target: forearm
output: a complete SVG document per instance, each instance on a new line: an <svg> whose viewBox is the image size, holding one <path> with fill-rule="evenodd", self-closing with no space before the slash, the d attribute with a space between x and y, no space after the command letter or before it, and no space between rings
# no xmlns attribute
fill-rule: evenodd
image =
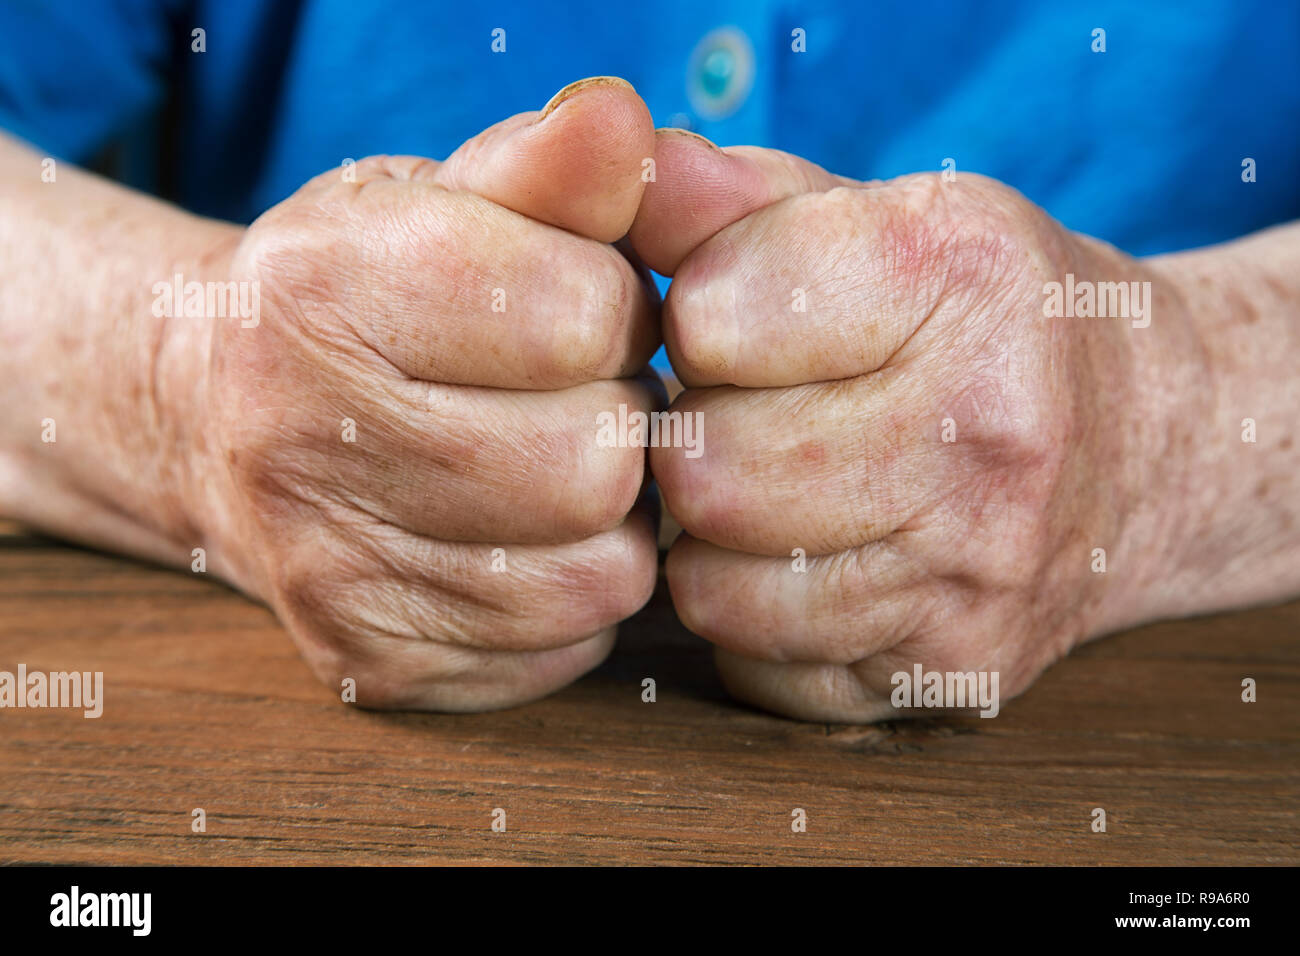
<svg viewBox="0 0 1300 956"><path fill-rule="evenodd" d="M188 279L209 275L243 230L197 217L60 163L55 183L42 182L41 156L0 134L0 337L0 397L6 411L0 426L0 514L58 536L173 564L188 563L191 549L202 544L190 463L205 365L206 319L155 317L154 286L180 273Z"/></svg>
<svg viewBox="0 0 1300 956"><path fill-rule="evenodd" d="M1150 488L1153 495L1186 493L1180 567L1168 569L1173 613L1197 613L1277 600L1300 594L1300 443L1295 432L1300 420L1300 224L1288 224L1220 246L1150 259L1148 264L1169 276L1194 320L1203 349L1212 417L1205 422L1188 422L1193 466L1182 489Z"/></svg>

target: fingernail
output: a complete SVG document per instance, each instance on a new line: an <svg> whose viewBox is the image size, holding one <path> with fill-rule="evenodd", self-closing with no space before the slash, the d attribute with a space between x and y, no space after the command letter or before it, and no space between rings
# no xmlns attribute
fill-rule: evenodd
<svg viewBox="0 0 1300 956"><path fill-rule="evenodd" d="M699 142L712 149L720 151L720 147L707 138L695 132L678 127L667 127L656 129L656 134L663 133L673 134L688 137Z"/></svg>
<svg viewBox="0 0 1300 956"><path fill-rule="evenodd" d="M564 87L551 98L542 111L536 122L541 123L560 105L581 91L591 87L600 86L615 88L623 88L635 92L631 84L621 78L612 76L597 76L579 80Z"/></svg>

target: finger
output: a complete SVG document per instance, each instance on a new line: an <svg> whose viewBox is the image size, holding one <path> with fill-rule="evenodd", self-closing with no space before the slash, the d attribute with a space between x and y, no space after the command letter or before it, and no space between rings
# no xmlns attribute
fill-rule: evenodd
<svg viewBox="0 0 1300 956"><path fill-rule="evenodd" d="M921 568L902 554L890 539L832 555L771 557L728 550L685 534L678 537L667 556L665 571L674 606L683 624L693 633L742 656L782 662L851 663L904 641L914 630L929 579Z"/></svg>
<svg viewBox="0 0 1300 956"><path fill-rule="evenodd" d="M613 648L618 628L610 627L577 643L547 650L501 652L471 647L449 647L414 641L398 636L370 635L363 641L345 645L346 655L332 645L312 644L303 653L315 673L328 685L338 687L344 677L355 681L357 705L370 709L475 713L522 705L546 697L598 666Z"/></svg>
<svg viewBox="0 0 1300 956"><path fill-rule="evenodd" d="M603 242L611 242L627 234L642 196L644 161L654 155L653 124L645 104L628 82L615 77L594 77L574 82L557 93L540 113L519 114L483 132L460 147L440 168L435 181L449 189L470 191L524 215Z"/></svg>
<svg viewBox="0 0 1300 956"><path fill-rule="evenodd" d="M647 185L629 235L633 244L646 263L661 274L672 276L683 259L695 248L727 226L772 203L789 196L856 183L795 156L775 150L744 146L721 149L702 137L682 130L663 129L656 131L654 143L655 179Z"/></svg>
<svg viewBox="0 0 1300 956"><path fill-rule="evenodd" d="M654 527L649 514L635 510L616 528L570 544L550 546L463 544L420 537L381 523L365 522L349 530L340 545L369 558L370 573L331 586L323 600L329 604L320 613L353 634L397 636L414 642L495 651L540 651L576 644L634 614L648 601L656 584L658 559ZM280 591L291 604L320 606L323 596L314 588L287 578ZM300 574L298 582L311 580Z"/></svg>
<svg viewBox="0 0 1300 956"><path fill-rule="evenodd" d="M543 544L579 541L620 525L642 490L645 459L643 447L602 443L599 415L652 411L661 393L646 379L600 381L555 392L519 392L409 383L376 384L361 380L330 396L332 411L318 415L318 431L303 445L319 457L319 465L305 465L332 501L348 505L413 533L446 540L503 544ZM340 442L336 424L347 417L354 423L353 441ZM274 473L259 480L293 484L295 477ZM284 440L274 430L264 438L276 442Z"/></svg>
<svg viewBox="0 0 1300 956"><path fill-rule="evenodd" d="M443 194L427 203L429 231L406 229L380 249L372 243L360 246L356 260L358 307L365 309L375 348L404 373L427 381L525 389L566 388L583 382L634 375L648 362L660 343L658 292L617 249L543 225L470 194ZM391 274L400 263L401 273L385 284L364 283L363 275Z"/></svg>
<svg viewBox="0 0 1300 956"><path fill-rule="evenodd" d="M784 556L801 547L809 556L845 551L886 537L941 498L951 467L939 468L941 428L934 411L899 373L782 389L742 389L723 387L682 392L669 409L696 423L697 452L684 447L651 447L649 459L666 507L687 532L721 547L756 554Z"/></svg>
<svg viewBox="0 0 1300 956"><path fill-rule="evenodd" d="M715 661L719 675L727 691L734 697L761 709L802 720L843 723L867 723L899 716L886 693L882 693L860 679L854 667L849 665L804 662L784 663L754 659L718 647L715 651Z"/></svg>
<svg viewBox="0 0 1300 956"><path fill-rule="evenodd" d="M1005 608L972 608L957 601L919 625L910 637L854 662L780 662L758 659L718 647L714 656L724 684L732 695L759 707L799 719L856 723L911 717L969 713L975 707L986 717L996 714L1002 700L1018 695L1060 656L1061 650L1044 641L1029 655L1022 654L1017 640L1009 638ZM959 675L964 679L962 707L917 706L921 685L912 681L918 669L924 674ZM954 641L954 626L961 636Z"/></svg>
<svg viewBox="0 0 1300 956"><path fill-rule="evenodd" d="M412 704L398 702L388 705L395 709L407 709L411 706L446 712L479 712L524 704L549 696L600 665L613 649L618 627L610 627L584 641L560 648L531 652L497 652L461 649L423 673L417 672Z"/></svg>
<svg viewBox="0 0 1300 956"><path fill-rule="evenodd" d="M506 388L563 388L586 381L635 374L650 358L659 344L657 294L627 259L612 247L546 226L470 193L452 193L431 184L379 178L350 188L344 213L322 203L273 211L254 227L242 267L257 278L270 314L297 315L306 330L349 329L368 351L377 352L404 375L429 381Z"/></svg>
<svg viewBox="0 0 1300 956"><path fill-rule="evenodd" d="M664 340L675 371L688 386L734 384L749 387L772 387L847 378L880 369L896 357L941 303L981 294L997 260L997 243L980 237L973 226L947 224L939 180L927 176L874 189L841 189L792 197L762 210L723 231L697 249L678 271L664 306Z"/></svg>

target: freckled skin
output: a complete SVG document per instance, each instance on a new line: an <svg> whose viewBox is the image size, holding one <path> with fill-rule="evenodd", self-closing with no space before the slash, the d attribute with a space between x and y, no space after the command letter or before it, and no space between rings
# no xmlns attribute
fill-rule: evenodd
<svg viewBox="0 0 1300 956"><path fill-rule="evenodd" d="M643 412L663 403L661 383L643 371L660 340L657 296L646 276L610 243L625 235L641 198L640 161L653 151L653 128L646 107L625 82L595 79L566 90L541 114L521 114L485 131L446 160L378 156L318 176L247 229L198 219L70 168L60 169L58 192L32 193L16 213L58 229L48 247L67 251L67 279L39 271L60 260L46 253L24 268L38 279L30 288L1 283L5 343L19 336L23 371L5 375L8 407L38 423L47 408L58 417L64 458L24 451L21 431L0 444L0 511L57 533L189 568L192 547L205 547L209 571L273 607L311 666L335 695L350 677L360 706L468 711L515 705L554 691L598 664L612 647L617 624L647 601L657 578L653 520L638 500L646 476L643 449L596 447L595 415L623 404ZM114 314L103 291L142 290L179 270L196 280L260 283L260 320L254 328L219 320L154 321L147 297ZM10 322L41 287L91 293L57 311L67 322ZM0 135L0 190L24 181L36 157ZM86 383L76 396L59 397L62 380ZM505 311L491 308L499 288Z"/></svg>
<svg viewBox="0 0 1300 956"><path fill-rule="evenodd" d="M807 465L816 465L825 462L827 457L825 447L819 441L811 440L800 443L798 450L799 461Z"/></svg>
<svg viewBox="0 0 1300 956"><path fill-rule="evenodd" d="M709 439L702 458L687 462L679 448L651 449L651 466L669 510L685 530L669 552L666 575L685 625L716 644L720 671L732 694L765 708L805 719L856 722L899 716L888 699L898 670L998 671L1002 699L1022 693L1045 668L1083 640L1148 619L1300 593L1300 544L1291 532L1300 503L1289 437L1265 461L1260 482L1245 481L1234 401L1267 413L1280 433L1291 379L1280 356L1300 354L1279 283L1296 302L1296 233L1268 244L1267 267L1243 266L1253 251L1137 261L1098 241L1070 233L1010 188L969 173L950 183L928 174L857 185L783 153L742 147L723 151L665 132L657 148L658 180L648 188L631 235L644 259L674 277L664 311L665 343L684 390L673 406L702 413ZM1060 319L1044 317L1044 286L1070 273L1083 282L1150 281L1153 325L1137 329L1125 318ZM1267 513L1271 543L1246 562L1243 526L1258 536ZM1266 323L1268 333L1243 344L1241 326ZM1106 549L1108 573L1092 572L1093 548ZM1250 393L1261 380L1275 382L1271 402ZM802 289L806 311L792 309L792 289ZM943 420L953 420L955 441L942 441ZM808 555L802 572L790 558L795 548Z"/></svg>
<svg viewBox="0 0 1300 956"><path fill-rule="evenodd" d="M643 451L595 447L595 415L621 403L645 411L657 403L657 382L638 374L657 345L656 310L643 277L618 251L600 241L624 234L640 197L626 185L650 138L648 115L630 87L595 80L566 91L538 118L510 119L444 162L378 157L357 163L355 184L326 173L251 226L231 255L230 273L262 285L263 321L258 336L218 325L211 343L216 444L230 467L206 476L226 518L219 535L227 575L274 606L326 683L357 679L358 702L370 706L475 711L542 696L600 662L611 646L616 623L646 602L656 580L654 532L649 515L633 508L644 483ZM575 188L535 182L537 166L552 167L581 139L584 153ZM355 421L356 442L339 440L339 421ZM493 311L494 288L504 290L506 311ZM495 548L504 548L505 570L492 569Z"/></svg>
<svg viewBox="0 0 1300 956"><path fill-rule="evenodd" d="M1080 640L1143 620L1236 607L1300 594L1300 453L1292 440L1300 398L1300 225L1280 227L1218 247L1139 261L1062 227L1008 188L970 174L857 184L780 151L715 147L672 131L653 134L648 110L625 83L602 80L568 88L541 114L510 117L440 163L414 157L372 157L355 165L355 183L327 171L249 228L206 220L62 165L56 188L35 175L42 157L0 133L0 407L0 516L69 539L190 570L192 548L206 549L209 571L271 605L330 690L353 677L361 705L471 711L517 704L565 685L608 653L617 623L645 602L656 580L653 529L639 499L649 479L642 450L596 447L595 412L662 405L658 381L640 374L661 335L685 388L674 407L704 416L702 457L656 447L649 458L670 507L687 530L667 555L668 584L685 625L717 644L722 678L739 698L800 718L857 721L896 714L885 702L893 670L998 668L1005 698ZM1154 319L1147 330L1112 320L1046 320L1042 284L1068 272L1085 281L1150 280ZM151 286L179 272L199 282L260 281L261 324L155 316ZM662 313L639 260L674 279ZM1106 549L1108 573L1090 572L1093 549ZM642 160L654 155L657 181L641 182ZM58 442L42 441L45 420L57 420Z"/></svg>

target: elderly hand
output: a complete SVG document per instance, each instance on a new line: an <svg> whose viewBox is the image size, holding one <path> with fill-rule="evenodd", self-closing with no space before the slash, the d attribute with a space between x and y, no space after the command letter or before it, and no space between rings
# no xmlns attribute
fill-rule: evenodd
<svg viewBox="0 0 1300 956"><path fill-rule="evenodd" d="M559 688L601 662L612 646L616 623L643 605L654 588L657 558L652 518L633 507L643 489L644 449L597 446L595 416L623 405L644 411L663 400L657 378L641 374L659 342L657 296L646 275L609 244L626 233L642 193L642 160L653 152L652 126L642 101L622 81L594 80L562 90L542 114L519 114L473 139L443 163L407 157L374 157L321 175L255 222L232 251L230 277L260 284L261 319L254 328L230 321L213 323L204 393L206 442L195 460L214 569L273 605L317 673L333 687L352 677L362 706L477 710L520 703Z"/></svg>
<svg viewBox="0 0 1300 956"><path fill-rule="evenodd" d="M733 694L762 707L810 720L867 721L898 714L891 702L896 672L999 672L1002 696L1018 694L1048 665L1089 636L1177 608L1170 587L1190 542L1167 498L1187 486L1188 445L1209 413L1210 395L1198 386L1206 364L1179 297L1160 272L1094 240L1072 234L1010 188L980 176L912 175L888 182L857 183L780 152L744 147L722 151L698 137L666 129L657 135L657 180L647 190L630 238L643 260L674 279L664 305L664 338L684 390L672 410L701 414L707 441L701 458L677 448L653 448L650 462L667 507L685 530L668 555L667 576L677 610L687 627L716 644L720 672ZM1135 282L1125 315L1079 318L1080 290L1102 282ZM1061 283L1062 315L1051 316L1053 283Z"/></svg>

